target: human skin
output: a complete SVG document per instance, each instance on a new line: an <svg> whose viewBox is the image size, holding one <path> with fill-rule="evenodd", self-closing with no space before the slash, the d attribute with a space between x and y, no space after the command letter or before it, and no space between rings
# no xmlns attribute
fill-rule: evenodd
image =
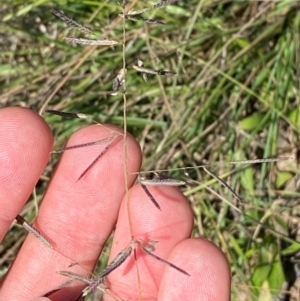
<svg viewBox="0 0 300 301"><path fill-rule="evenodd" d="M81 148L64 152L52 177L40 208L35 225L54 245L54 249L48 248L33 236L29 234L8 273L1 283L0 300L20 301L37 300L50 300L43 298L34 299L56 288L69 279L57 273L63 270L68 270L86 276L90 275L106 241L116 225L110 257L110 261L130 243L131 235L145 242L158 241L155 247L155 254L185 270L190 276L183 274L139 250L137 252L137 263L140 279L138 285L136 265L133 254L117 269L110 274L107 280L112 294L116 294L123 300L139 300L139 294L146 300L179 300L226 301L230 300L230 273L227 261L221 250L206 239L190 239L193 223L193 216L189 205L183 194L176 187L149 187L162 209L158 210L151 202L139 184L134 184L136 178L135 173L140 169L142 157L139 145L132 136L128 135L127 142L127 165L129 194L126 194L124 174L124 159L123 135L119 136L101 159L78 181L79 176L107 144ZM40 116L30 110L22 108L6 108L0 110L0 239L1 242L16 216L29 198L49 159L53 144L53 136L48 126ZM72 145L103 139L118 133L122 134L122 130L112 125L92 125L84 128L73 134L67 144ZM80 283L76 282L51 296L51 300L75 300L85 286ZM111 296L105 295L103 300L111 300ZM71 262L79 263L70 267Z"/></svg>

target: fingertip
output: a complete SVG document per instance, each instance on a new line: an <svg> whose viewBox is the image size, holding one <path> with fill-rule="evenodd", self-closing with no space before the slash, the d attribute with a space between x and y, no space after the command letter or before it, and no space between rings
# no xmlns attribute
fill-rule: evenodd
<svg viewBox="0 0 300 301"><path fill-rule="evenodd" d="M148 187L150 192L160 205L161 211L153 204L141 186L137 184L130 189L128 197L125 195L121 206L110 258L112 259L130 243L132 237L141 241L144 246L155 241L155 249L152 253L163 259L167 257L177 243L191 236L193 222L193 214L188 202L185 197L179 189L175 187ZM140 277L140 285L143 292L143 298L147 299L157 295L159 283L165 268L165 263L152 257L148 254L137 248L137 261ZM124 298L138 298L136 286L138 281L137 271L134 267L133 259L131 258L108 277L111 284L111 289Z"/></svg>
<svg viewBox="0 0 300 301"><path fill-rule="evenodd" d="M137 184L130 189L129 194L129 200L126 196L123 200L119 215L118 223L117 227L121 234L120 237L124 237L125 231L129 232L128 211L128 205L130 212L130 221L133 233L127 233L129 238L133 235L135 238L139 238L143 240L146 236L150 239L156 240L160 237L161 238L172 237L175 230L179 230L179 233L182 233L182 240L190 236L193 224L193 214L190 206L186 198L180 190L176 187L158 186L147 186L148 190L159 205L160 209L157 208L145 192L140 184ZM166 234L169 233L170 237Z"/></svg>
<svg viewBox="0 0 300 301"><path fill-rule="evenodd" d="M44 120L36 113L26 108L14 107L0 109L0 172L0 207L6 209L1 212L0 221L0 240L2 239L11 223L26 202L36 184L48 161L52 149L53 139L50 128Z"/></svg>
<svg viewBox="0 0 300 301"><path fill-rule="evenodd" d="M204 239L188 239L178 244L172 251L167 260L176 265L188 273L190 277L168 266L163 276L160 288L158 300L168 301L169 300L189 300L193 301L197 300L210 301L230 301L230 271L227 259L222 251L214 244Z"/></svg>

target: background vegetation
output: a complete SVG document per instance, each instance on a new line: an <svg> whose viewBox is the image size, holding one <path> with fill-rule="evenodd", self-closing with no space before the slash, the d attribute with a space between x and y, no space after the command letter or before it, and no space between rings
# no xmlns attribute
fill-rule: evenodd
<svg viewBox="0 0 300 301"><path fill-rule="evenodd" d="M300 214L298 164L300 121L299 111L300 99L300 2L292 1L190 0L182 1L144 15L162 19L166 25L154 25L128 21L126 27L126 57L128 64L140 57L148 68L173 70L179 74L174 77L148 76L148 83L132 69L127 74L128 126L140 143L144 153L143 170L172 169L215 162L225 163L209 168L221 176L246 202L242 208L229 191L199 169L189 171L190 177L202 183L185 191L195 212L194 237L202 236L216 243L225 253L230 263L233 277L232 300L300 300L300 282L295 271L298 267ZM70 17L92 29L100 36L122 41L122 20L117 14L122 11L117 1L92 0L55 2L44 0L37 1L3 0L0 5L0 106L24 106L39 111L43 106L47 108L89 114L93 120L123 125L123 95L110 96L112 81L122 66L122 47L86 47L67 44L62 37L83 36L50 14L50 7L62 10ZM1 276L5 273L27 233L14 225L0 248ZM86 124L87 120L72 120L43 114L53 129L57 147L63 145L70 134ZM29 221L35 217L35 200L39 202L57 158L53 157L37 187L37 194L27 204L22 213ZM293 155L293 161L245 166L229 166L226 162L233 160L262 158ZM151 6L156 1L133 1L134 8ZM183 171L169 171L173 177L183 177ZM244 213L240 214L222 198L242 209Z"/></svg>

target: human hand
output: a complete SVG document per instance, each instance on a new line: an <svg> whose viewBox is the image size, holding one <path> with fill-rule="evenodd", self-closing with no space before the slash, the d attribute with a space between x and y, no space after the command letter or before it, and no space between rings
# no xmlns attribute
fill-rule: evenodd
<svg viewBox="0 0 300 301"><path fill-rule="evenodd" d="M117 222L110 256L110 260L130 243L131 236L128 218L126 189L124 184L123 139L119 139L110 149L89 171L83 178L77 181L78 177L106 146L102 145L82 148L64 152L46 192L35 223L36 228L54 244L54 249L48 248L33 236L29 234L10 270L1 284L0 300L27 301L44 294L58 287L69 279L56 273L63 270L69 270L78 274L89 276L101 252L102 248ZM151 192L159 203L161 210L156 209L138 183L134 185L135 177L132 173L139 171L141 163L141 152L138 144L130 134L127 139L129 192L130 203L129 210L133 236L142 240L158 241L154 253L188 272L190 276L185 275L145 254L137 251L137 259L140 278L140 286L143 300L209 300L230 301L230 274L227 261L222 252L213 244L203 239L189 239L192 229L193 215L189 205L182 193L176 187L151 187ZM12 222L26 202L46 165L52 150L53 139L50 129L41 117L29 110L20 108L8 108L0 110L0 239L1 241ZM139 300L137 273L132 254L122 265L108 276L109 289L123 300ZM112 130L122 133L121 129L110 125L105 127L92 125L78 131L69 140L68 145L74 145L109 137ZM85 286L77 281L51 296L51 300L75 300ZM80 263L70 268L71 259ZM111 299L105 294L104 300Z"/></svg>

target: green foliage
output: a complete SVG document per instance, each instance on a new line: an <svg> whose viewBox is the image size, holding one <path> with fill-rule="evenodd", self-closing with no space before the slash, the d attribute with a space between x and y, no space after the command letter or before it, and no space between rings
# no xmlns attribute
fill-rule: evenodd
<svg viewBox="0 0 300 301"><path fill-rule="evenodd" d="M293 178L293 174L289 172L280 172L277 174L276 183L276 187L280 188L288 181Z"/></svg>
<svg viewBox="0 0 300 301"><path fill-rule="evenodd" d="M253 113L252 115L245 118L239 122L239 127L244 130L248 130L250 131L259 128L261 128L264 117L264 114L258 113Z"/></svg>

